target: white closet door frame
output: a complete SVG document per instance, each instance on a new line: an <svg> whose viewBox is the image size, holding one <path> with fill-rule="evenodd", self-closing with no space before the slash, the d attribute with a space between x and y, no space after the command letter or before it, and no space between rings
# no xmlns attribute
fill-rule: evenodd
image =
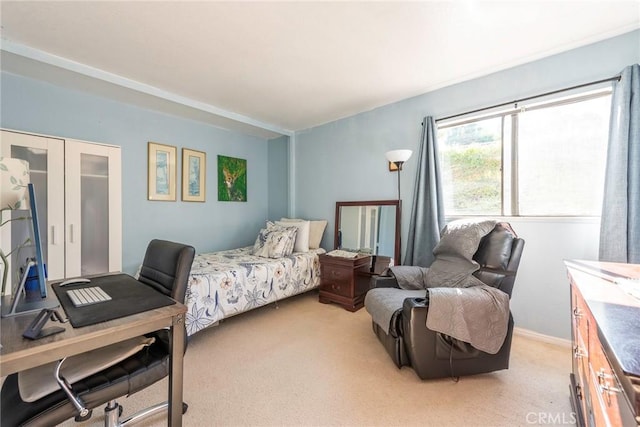
<svg viewBox="0 0 640 427"><path fill-rule="evenodd" d="M65 164L66 174L65 183L67 195L78 195L78 197L66 197L65 207L66 211L66 222L65 226L67 247L66 266L67 277L81 276L81 203L79 195L81 194L81 154L88 154L108 157L109 177L108 201L109 207L109 272L121 271L122 265L122 224L121 191L121 166L120 149L117 147L85 142L67 139L65 145Z"/></svg>
<svg viewBox="0 0 640 427"><path fill-rule="evenodd" d="M47 232L47 271L49 280L65 278L65 260L64 221L64 141L65 140L10 131L1 130L2 142L0 146L0 156L11 157L11 146L18 146L46 150L47 154L47 223L47 230L41 230L41 234ZM6 226L1 229L0 240L3 248L11 245L11 227Z"/></svg>

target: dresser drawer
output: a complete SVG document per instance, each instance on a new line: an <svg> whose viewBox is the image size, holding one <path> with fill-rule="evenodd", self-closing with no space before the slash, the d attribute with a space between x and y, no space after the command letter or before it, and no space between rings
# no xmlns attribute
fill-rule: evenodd
<svg viewBox="0 0 640 427"><path fill-rule="evenodd" d="M623 394L623 389L602 348L599 341L595 339L589 339L589 363L592 388L591 386L592 400L599 403L600 410L593 411L597 414L596 421L600 419L604 425L621 426L629 424L623 421L629 418L633 419L633 415ZM591 338L598 335L592 334L596 331L591 331Z"/></svg>
<svg viewBox="0 0 640 427"><path fill-rule="evenodd" d="M575 335L579 335L583 338L585 345L589 340L589 328L590 314L585 302L575 287L572 287L572 322Z"/></svg>

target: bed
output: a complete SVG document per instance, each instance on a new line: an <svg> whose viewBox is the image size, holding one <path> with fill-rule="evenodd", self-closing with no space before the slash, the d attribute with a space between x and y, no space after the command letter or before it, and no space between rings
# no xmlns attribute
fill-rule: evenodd
<svg viewBox="0 0 640 427"><path fill-rule="evenodd" d="M223 251L200 254L195 256L191 270L185 303L188 309L186 317L187 335L192 335L227 318L318 287L320 282L319 254L325 253L324 249L318 247L325 227L317 238L311 234L313 241L305 246L305 236L309 236L309 225L299 233L291 249L273 256L266 256L268 251L263 252L261 257L259 246L270 242L269 230L274 231L274 223L268 222L267 227L260 232L255 245ZM296 227L295 224L285 228Z"/></svg>

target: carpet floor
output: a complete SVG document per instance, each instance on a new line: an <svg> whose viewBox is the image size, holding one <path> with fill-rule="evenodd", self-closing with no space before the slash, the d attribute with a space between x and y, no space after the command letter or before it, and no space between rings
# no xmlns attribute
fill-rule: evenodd
<svg viewBox="0 0 640 427"><path fill-rule="evenodd" d="M569 394L570 351L568 347L545 343L518 335L514 335L509 369L488 374L463 377L456 383L449 379L421 381L410 367L397 369L372 331L370 317L364 309L351 313L338 306L319 304L316 290L226 320L219 325L192 336L185 357L184 380L184 399L190 406L182 421L184 426L521 426L573 424ZM167 383L166 379L128 398L120 399L125 415L166 399ZM101 410L96 409L92 419L84 423L66 422L64 426L99 426L104 422ZM166 425L165 417L157 416L138 425L155 426Z"/></svg>

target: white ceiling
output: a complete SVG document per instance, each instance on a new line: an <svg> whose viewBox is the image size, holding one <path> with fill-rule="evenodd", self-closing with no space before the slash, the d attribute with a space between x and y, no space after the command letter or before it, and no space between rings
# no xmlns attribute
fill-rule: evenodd
<svg viewBox="0 0 640 427"><path fill-rule="evenodd" d="M69 83L70 74L79 87L169 112L216 123L227 128L247 127L249 133L269 137L312 127L436 89L640 28L640 1L548 1L346 2L206 2L81 1L15 2L1 1L2 68L8 71L41 76Z"/></svg>

